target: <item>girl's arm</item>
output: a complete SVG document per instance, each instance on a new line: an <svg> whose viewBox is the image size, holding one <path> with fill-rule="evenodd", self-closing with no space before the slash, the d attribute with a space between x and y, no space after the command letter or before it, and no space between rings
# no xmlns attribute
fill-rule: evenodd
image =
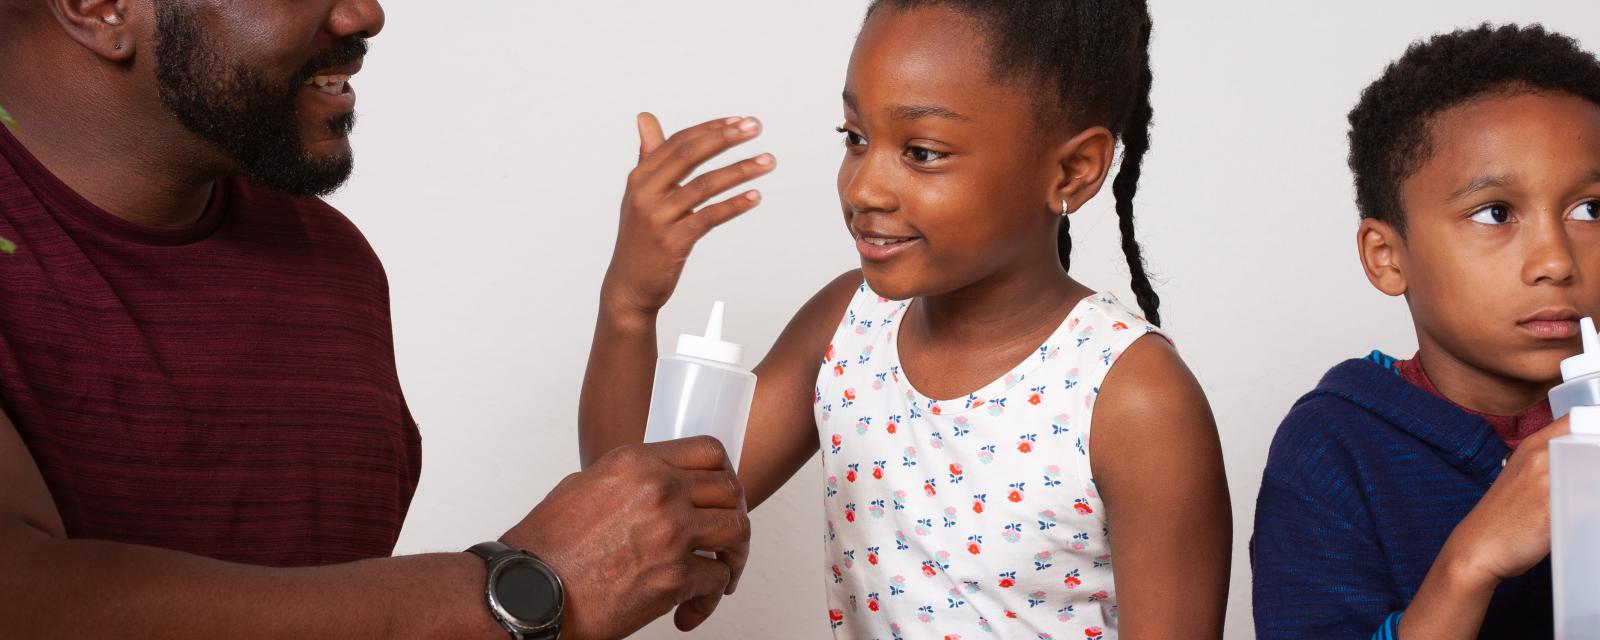
<svg viewBox="0 0 1600 640"><path fill-rule="evenodd" d="M630 174L615 255L602 287L599 316L580 401L579 419L581 456L585 467L616 447L642 441L648 410L656 355L655 316L671 295L694 243L713 227L756 206L751 191L695 212L693 208L724 191L772 170L771 156L760 156L702 176L680 187L676 184L708 159L757 135L760 126L751 119L728 119L709 122L678 133L664 142L656 118L644 113L640 116L641 164ZM749 507L754 508L779 489L816 451L817 441L811 406L816 377L827 344L863 276L854 270L830 282L799 310L754 372L758 377L739 474Z"/></svg>
<svg viewBox="0 0 1600 640"><path fill-rule="evenodd" d="M1128 348L1105 378L1094 412L1089 463L1106 506L1118 602L1119 632L1126 638L1221 637L1228 591L1232 540L1231 507L1217 429L1204 393L1170 344L1159 337L1145 336Z"/></svg>
<svg viewBox="0 0 1600 640"><path fill-rule="evenodd" d="M773 170L774 158L767 153L707 173L683 183L702 163L760 134L760 123L753 118L726 118L707 122L664 138L655 116L643 113L637 118L641 142L639 163L628 177L613 258L602 285L596 329L582 389L579 409L580 455L585 468L616 447L642 442L656 357L655 321L657 313L671 297L693 245L711 229L757 206L760 194L752 189L705 207L700 206L728 190Z"/></svg>

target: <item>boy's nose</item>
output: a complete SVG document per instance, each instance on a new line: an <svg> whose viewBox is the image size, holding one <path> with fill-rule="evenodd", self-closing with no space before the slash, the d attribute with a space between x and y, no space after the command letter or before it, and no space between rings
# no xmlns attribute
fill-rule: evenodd
<svg viewBox="0 0 1600 640"><path fill-rule="evenodd" d="M1531 244L1528 250L1523 273L1524 282L1530 286L1543 284L1558 285L1570 284L1576 275L1577 265L1572 240L1561 217L1557 216L1553 223L1536 224L1528 231Z"/></svg>

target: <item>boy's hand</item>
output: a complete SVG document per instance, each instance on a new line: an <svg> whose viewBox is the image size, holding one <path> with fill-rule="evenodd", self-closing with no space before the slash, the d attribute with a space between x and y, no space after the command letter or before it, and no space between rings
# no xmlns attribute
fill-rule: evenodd
<svg viewBox="0 0 1600 640"><path fill-rule="evenodd" d="M650 316L664 306L673 292L694 244L713 228L754 208L760 201L760 193L753 189L702 208L703 204L726 191L771 171L776 163L772 155L764 154L706 173L684 184L684 180L705 162L727 150L759 135L761 127L757 119L736 117L716 120L685 129L664 140L659 122L651 113L639 114L640 161L630 174L622 205L618 239L602 290L602 308L612 311L636 311Z"/></svg>
<svg viewBox="0 0 1600 640"><path fill-rule="evenodd" d="M1491 488L1455 530L1447 547L1459 542L1458 550L1466 568L1492 584L1524 574L1551 553L1549 441L1569 433L1571 419L1563 418L1526 439L1520 444Z"/></svg>

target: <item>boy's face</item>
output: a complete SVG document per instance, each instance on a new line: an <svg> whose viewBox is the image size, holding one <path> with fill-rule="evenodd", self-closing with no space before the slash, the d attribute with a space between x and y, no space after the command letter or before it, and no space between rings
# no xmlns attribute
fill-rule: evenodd
<svg viewBox="0 0 1600 640"><path fill-rule="evenodd" d="M1442 355L1440 366L1464 365L1503 382L1545 387L1559 381L1559 361L1580 351L1577 319L1600 314L1600 121L1600 105L1567 94L1527 93L1488 95L1436 115L1430 123L1430 155L1399 190L1407 228L1402 239L1394 233L1389 254L1368 250L1367 228L1384 226L1370 221L1363 225L1363 256L1374 284L1392 295L1405 294L1424 350Z"/></svg>

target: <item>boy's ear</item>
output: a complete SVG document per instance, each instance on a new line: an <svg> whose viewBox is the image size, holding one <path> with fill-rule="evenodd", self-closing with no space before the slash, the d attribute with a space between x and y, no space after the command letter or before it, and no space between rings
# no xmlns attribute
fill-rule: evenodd
<svg viewBox="0 0 1600 640"><path fill-rule="evenodd" d="M1390 296L1406 295L1408 289L1405 270L1406 250L1403 237L1397 229L1389 223L1373 219L1364 219L1359 226L1357 236L1358 251L1366 275L1375 288Z"/></svg>
<svg viewBox="0 0 1600 640"><path fill-rule="evenodd" d="M1054 154L1059 171L1049 202L1049 210L1059 212L1064 201L1069 213L1077 211L1100 190L1108 174L1115 155L1115 138L1107 128L1097 126L1087 128L1062 144Z"/></svg>

